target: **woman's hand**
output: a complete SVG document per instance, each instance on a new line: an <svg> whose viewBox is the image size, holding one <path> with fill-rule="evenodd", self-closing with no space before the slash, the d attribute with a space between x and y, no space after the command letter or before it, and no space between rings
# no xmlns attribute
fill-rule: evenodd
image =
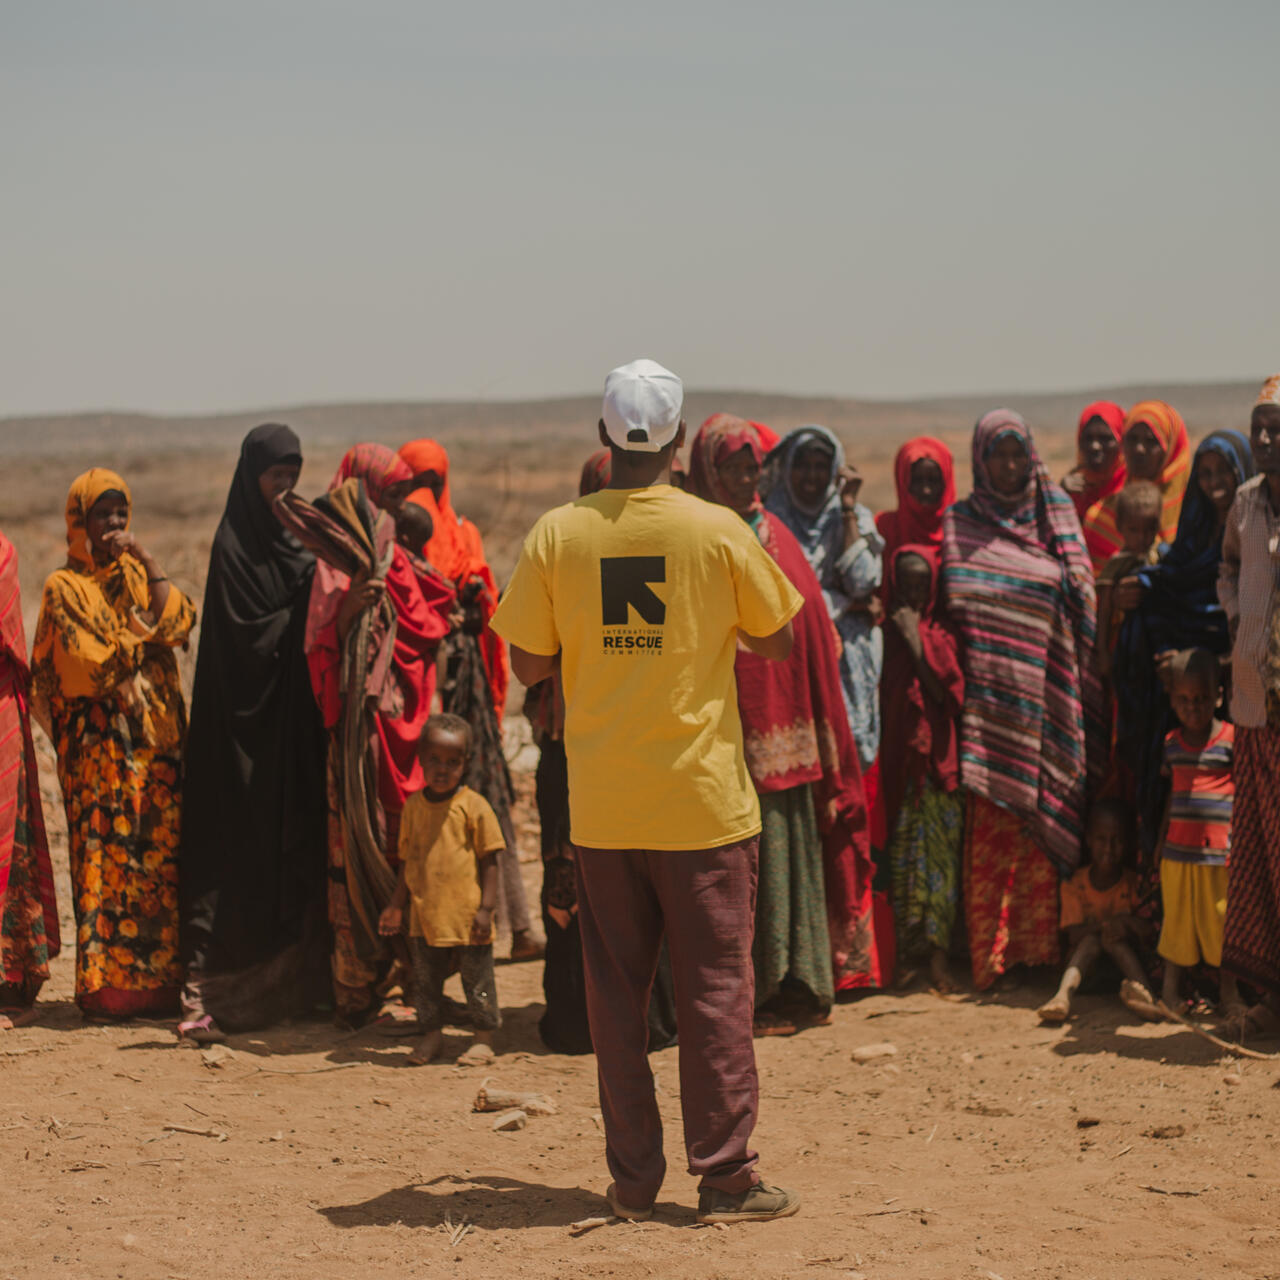
<svg viewBox="0 0 1280 1280"><path fill-rule="evenodd" d="M403 921L403 909L393 905L384 909L380 915L378 923L378 931L383 936L393 936L401 932Z"/></svg>
<svg viewBox="0 0 1280 1280"><path fill-rule="evenodd" d="M133 533L126 529L118 529L106 533L101 540L101 544L111 561L118 560L124 553L128 552L141 561L145 561L149 558L141 547Z"/></svg>
<svg viewBox="0 0 1280 1280"><path fill-rule="evenodd" d="M367 609L375 606L381 599L385 590L385 580L378 578L358 578L353 580L341 607L337 619L337 631L340 639L345 639L356 618Z"/></svg>
<svg viewBox="0 0 1280 1280"><path fill-rule="evenodd" d="M1083 492L1086 486L1086 478L1081 470L1072 470L1062 479L1061 486L1069 495Z"/></svg>
<svg viewBox="0 0 1280 1280"><path fill-rule="evenodd" d="M858 469L851 465L845 465L840 470L838 477L842 513L847 516L853 515L855 507L863 481Z"/></svg>
<svg viewBox="0 0 1280 1280"><path fill-rule="evenodd" d="M1129 575L1122 579L1115 587L1113 593L1113 608L1121 611L1127 612L1140 607L1145 590L1137 575Z"/></svg>
<svg viewBox="0 0 1280 1280"><path fill-rule="evenodd" d="M1165 691L1170 692L1172 687L1173 675L1173 665L1176 654L1176 650L1166 650L1156 655L1155 660L1156 673Z"/></svg>
<svg viewBox="0 0 1280 1280"><path fill-rule="evenodd" d="M548 905L547 910L553 922L562 930L568 929L576 912L576 907L569 909Z"/></svg>

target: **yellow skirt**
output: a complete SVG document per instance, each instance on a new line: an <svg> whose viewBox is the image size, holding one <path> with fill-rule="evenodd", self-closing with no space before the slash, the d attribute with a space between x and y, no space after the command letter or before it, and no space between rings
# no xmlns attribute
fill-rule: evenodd
<svg viewBox="0 0 1280 1280"><path fill-rule="evenodd" d="M1228 869L1224 866L1195 864L1163 859L1160 870L1163 911L1163 923L1158 946L1160 956L1178 966L1187 967L1202 962L1216 968L1221 964L1228 885Z"/></svg>

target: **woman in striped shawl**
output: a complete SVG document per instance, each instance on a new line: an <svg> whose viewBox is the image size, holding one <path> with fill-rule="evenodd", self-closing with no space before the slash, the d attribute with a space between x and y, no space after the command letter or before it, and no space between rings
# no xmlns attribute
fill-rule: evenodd
<svg viewBox="0 0 1280 1280"><path fill-rule="evenodd" d="M963 872L973 977L980 990L1017 965L1058 962L1058 881L1075 870L1080 855L1088 765L1099 736L1097 679L1092 664L1097 615L1090 562L1071 500L1047 475L1024 419L1007 408L987 413L976 425L972 444L973 493L948 511L944 520L942 583L946 607L963 640L965 694L961 725L961 782L968 792Z"/></svg>

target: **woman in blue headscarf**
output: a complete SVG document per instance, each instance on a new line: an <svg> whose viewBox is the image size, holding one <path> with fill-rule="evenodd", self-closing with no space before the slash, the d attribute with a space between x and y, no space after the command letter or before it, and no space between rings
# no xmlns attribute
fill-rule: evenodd
<svg viewBox="0 0 1280 1280"><path fill-rule="evenodd" d="M883 657L883 636L874 619L875 597L881 583L883 542L870 510L856 501L861 482L856 470L846 466L843 448L836 436L824 427L809 424L790 431L767 457L761 486L767 510L779 517L799 542L820 583L827 608L842 641L840 671L845 702L864 774L877 761L880 735L879 683Z"/></svg>
<svg viewBox="0 0 1280 1280"><path fill-rule="evenodd" d="M1255 473L1249 442L1241 432L1220 429L1198 445L1174 540L1159 562L1118 585L1117 603L1122 603L1126 586L1138 601L1129 610L1117 643L1113 673L1117 710L1116 758L1133 763L1142 850L1149 861L1154 855L1168 787L1161 773L1163 740L1174 724L1165 682L1174 653L1188 648L1204 648L1222 657L1231 651L1226 616L1218 601L1216 585L1225 520L1239 485Z"/></svg>

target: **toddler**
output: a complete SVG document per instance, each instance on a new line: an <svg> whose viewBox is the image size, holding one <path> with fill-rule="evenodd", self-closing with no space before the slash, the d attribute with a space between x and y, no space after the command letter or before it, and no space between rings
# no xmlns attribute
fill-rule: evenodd
<svg viewBox="0 0 1280 1280"><path fill-rule="evenodd" d="M414 557L421 558L425 547L434 534L434 522L430 513L425 507L407 500L397 510L394 517L395 538L397 543Z"/></svg>
<svg viewBox="0 0 1280 1280"><path fill-rule="evenodd" d="M1138 900L1136 874L1124 867L1134 843L1128 808L1115 798L1097 800L1090 812L1085 835L1090 862L1062 885L1060 927L1067 933L1071 954L1056 995L1036 1011L1042 1023L1061 1024L1070 1016L1071 997L1102 955L1108 955L1122 973L1121 998L1126 1006L1148 1018L1158 1018L1142 967L1132 944L1155 931L1152 925L1134 915Z"/></svg>
<svg viewBox="0 0 1280 1280"><path fill-rule="evenodd" d="M1125 611L1124 594L1118 590L1122 581L1144 566L1156 563L1158 556L1158 540L1163 500L1160 488L1150 481L1133 481L1120 491L1116 501L1116 523L1123 545L1104 565L1097 578L1098 643L1095 650L1097 670L1104 676L1110 673L1113 652Z"/></svg>
<svg viewBox="0 0 1280 1280"><path fill-rule="evenodd" d="M1161 831L1160 879L1164 918L1157 951L1165 962L1162 998L1170 1010L1179 1008L1182 970L1201 961L1216 969L1221 964L1228 883L1228 862L1234 793L1233 770L1234 726L1217 719L1220 679L1219 660L1207 649L1193 649L1176 654L1170 668L1170 703L1180 725L1165 738L1163 774L1172 782ZM1240 1004L1233 975L1220 971L1220 1001L1230 1015Z"/></svg>
<svg viewBox="0 0 1280 1280"><path fill-rule="evenodd" d="M443 1040L443 985L454 968L458 969L475 1032L474 1043L458 1060L470 1066L493 1061L493 1032L501 1025L493 963L493 918L497 895L497 854L507 846L495 814L483 797L461 784L471 753L471 728L459 716L440 714L429 716L419 745L425 779L425 789L409 797L402 814L399 834L400 874L392 900L380 917L379 928L383 935L397 935L408 923L408 944L414 976L414 999L424 1036L408 1059L414 1065L429 1063L439 1054Z"/></svg>

